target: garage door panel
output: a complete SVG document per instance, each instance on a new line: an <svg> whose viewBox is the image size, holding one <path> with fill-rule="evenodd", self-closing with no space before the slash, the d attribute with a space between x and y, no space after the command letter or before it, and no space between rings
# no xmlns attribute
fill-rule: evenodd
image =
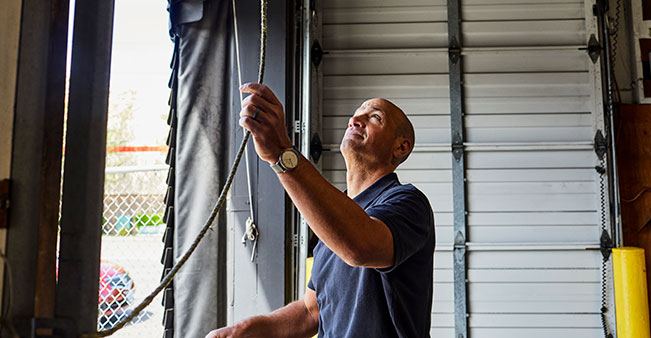
<svg viewBox="0 0 651 338"><path fill-rule="evenodd" d="M497 196L501 195L508 196L514 196L539 194L556 195L592 194L596 192L597 187L593 183L587 182L503 182L497 183L487 182L473 183L468 185L467 191L469 195L477 197L486 195L489 196Z"/></svg>
<svg viewBox="0 0 651 338"><path fill-rule="evenodd" d="M582 3L561 3L551 6L547 3L540 3L521 1L517 1L520 3L511 3L493 4L487 3L474 4L464 1L461 8L463 20L467 22L472 21L499 21L518 20L581 19L584 17L584 8Z"/></svg>
<svg viewBox="0 0 651 338"><path fill-rule="evenodd" d="M438 227L450 226L451 227L453 223L453 216L452 212L449 212L441 211L435 206L433 206L435 222L435 226L438 232Z"/></svg>
<svg viewBox="0 0 651 338"><path fill-rule="evenodd" d="M412 183L416 184L422 182L452 182L452 174L450 170L424 169L419 169L409 170L399 167L397 171L396 171L402 183Z"/></svg>
<svg viewBox="0 0 651 338"><path fill-rule="evenodd" d="M444 3L440 4L433 3L423 6L411 6L361 7L352 12L349 8L323 8L323 24L379 23L414 22L447 22L447 10ZM503 21L516 19L521 20L572 19L582 19L584 15L584 9L581 3L572 3L562 4L552 7L547 4L532 3L528 4L507 4L462 6L462 16L465 21Z"/></svg>
<svg viewBox="0 0 651 338"><path fill-rule="evenodd" d="M447 52L422 51L414 50L415 51L403 52L378 51L370 52L363 51L352 53L334 53L326 54L323 59L324 71L324 76L335 75L363 75L386 74L446 74L448 71L448 65Z"/></svg>
<svg viewBox="0 0 651 338"><path fill-rule="evenodd" d="M475 242L502 243L516 243L520 242L543 243L549 243L556 242L560 243L567 242L589 242L598 243L599 234L596 225L579 226L575 225L552 225L542 226L523 224L524 225L494 226L470 226L468 234L468 238ZM504 233L509 233L508 237L503 236Z"/></svg>
<svg viewBox="0 0 651 338"><path fill-rule="evenodd" d="M563 282L568 283L598 283L600 279L599 269L593 269L574 270L548 269L505 270L485 270L473 269L468 271L468 277L471 282L518 282L529 283L533 282L548 283L559 283Z"/></svg>
<svg viewBox="0 0 651 338"><path fill-rule="evenodd" d="M444 246L450 246L453 244L453 240L454 236L453 235L454 231L452 225L444 225L437 223L435 219L435 225L436 243L437 247Z"/></svg>
<svg viewBox="0 0 651 338"><path fill-rule="evenodd" d="M556 302L558 306L555 312L565 312L562 305L565 302L589 303L599 298L600 292L600 287L599 283L474 283L470 282L468 287L469 291L473 293L471 304L484 302L493 303L503 303L505 304L517 302L535 303L542 302ZM477 310L473 310L473 312L484 312ZM488 312L501 312L493 310ZM595 311L594 307L591 311Z"/></svg>
<svg viewBox="0 0 651 338"><path fill-rule="evenodd" d="M447 52L442 50L431 50L425 49L399 50L364 50L345 52L332 52L324 56L323 63L323 75L362 75L385 74L445 74L448 70ZM577 49L560 50L529 50L520 49L514 50L469 51L464 53L464 73L523 73L546 72L588 72L590 60L585 52ZM506 58L511 62L505 63Z"/></svg>
<svg viewBox="0 0 651 338"><path fill-rule="evenodd" d="M596 225L599 220L597 214L593 212L577 211L572 212L533 212L511 213L488 212L484 213L478 212L470 212L468 216L468 224L471 226L494 226L527 224L532 225Z"/></svg>
<svg viewBox="0 0 651 338"><path fill-rule="evenodd" d="M583 19L575 20L570 19L566 20L515 21L463 22L461 29L465 47L528 46L569 46L574 45L579 46L585 44L586 40L585 35L585 23Z"/></svg>
<svg viewBox="0 0 651 338"><path fill-rule="evenodd" d="M528 301L503 302L499 301L491 302L475 302L471 301L469 306L473 312L482 312L489 313L494 312L543 314L546 313L593 313L600 308L600 302L595 298L594 300L581 302L577 301L538 301L534 302ZM483 335L480 337L486 337Z"/></svg>
<svg viewBox="0 0 651 338"><path fill-rule="evenodd" d="M589 73L532 73L526 74L522 73L506 74L469 74L464 76L464 93L470 99L477 97L500 97L505 98L525 96L526 97L546 97L552 101L554 97L573 96L590 96L593 90L590 86Z"/></svg>
<svg viewBox="0 0 651 338"><path fill-rule="evenodd" d="M435 324L437 323L432 323L432 328L430 331L430 336L433 337L450 338L454 338L455 333L454 331L454 327L439 327Z"/></svg>
<svg viewBox="0 0 651 338"><path fill-rule="evenodd" d="M474 269L468 271L468 278L469 282L484 283L490 282L495 283L511 282L516 283L583 283L600 283L600 273L598 268L593 269L575 270L547 269L526 269L508 270L504 269L500 270ZM444 282L453 283L453 270L449 269L439 269L435 271L434 276L436 282Z"/></svg>
<svg viewBox="0 0 651 338"><path fill-rule="evenodd" d="M449 115L450 104L448 97L432 97L430 94L420 98L406 98L396 97L392 95L383 96L390 100L402 109L408 116L427 115ZM379 95L372 95L364 97L349 99L323 99L323 117L334 116L344 116L349 117L353 115L355 111L365 99L381 96Z"/></svg>
<svg viewBox="0 0 651 338"><path fill-rule="evenodd" d="M531 28L524 26L523 22L533 23L535 27L549 34L553 32L568 33L582 32L584 28L583 20L584 9L581 3L564 4L552 7L547 4L537 4L511 4L471 5L462 7L462 16L465 21L461 30L470 32L477 27L491 27L493 32L504 32L500 29L500 24L518 32L529 32ZM347 8L323 8L323 19L324 27L332 26L357 25L364 24L375 25L379 23L385 24L408 23L441 23L443 27L447 28L447 11L444 5L430 4L423 6L401 6L385 7L379 6L359 7L354 10ZM547 38L551 41L558 42L558 36L554 40Z"/></svg>
<svg viewBox="0 0 651 338"><path fill-rule="evenodd" d="M343 0L329 0L323 2L323 8L347 8L382 7L395 7L397 3L393 0L359 0L355 1ZM405 7L433 5L442 6L446 6L446 1L442 0L401 0L400 5ZM468 5L486 5L513 4L514 0L464 0L463 4ZM547 0L544 2L555 6L574 3L577 1L567 0ZM516 4L533 4L540 3L540 1L534 0L518 0Z"/></svg>
<svg viewBox="0 0 651 338"><path fill-rule="evenodd" d="M327 50L354 49L377 49L386 48L387 44L395 48L439 48L447 46L447 24L443 22L419 22L415 23L383 23L361 24L324 24L322 29L323 43Z"/></svg>
<svg viewBox="0 0 651 338"><path fill-rule="evenodd" d="M589 169L493 169L495 170L487 169L468 170L467 173L468 183L494 182L584 182L590 182L594 185L595 175L595 170L591 168Z"/></svg>
<svg viewBox="0 0 651 338"><path fill-rule="evenodd" d="M593 132L592 127L558 127L554 128L544 127L501 128L495 128L487 127L485 128L476 128L467 130L466 134L468 142L502 143L509 142L572 142L583 141L591 137Z"/></svg>
<svg viewBox="0 0 651 338"><path fill-rule="evenodd" d="M517 49L515 50L492 50L486 51L474 50L468 51L463 54L463 71L465 74L478 73L520 73L543 72L587 72L589 68L588 62L591 62L585 52L577 49L557 50L535 50ZM510 62L503 62L508 59Z"/></svg>
<svg viewBox="0 0 651 338"><path fill-rule="evenodd" d="M589 113L594 105L592 97L583 95L546 97L537 95L532 97L517 97L513 96L497 97L481 97L467 98L465 102L465 110L466 114L483 114L487 115L502 114L519 114L542 113Z"/></svg>
<svg viewBox="0 0 651 338"><path fill-rule="evenodd" d="M467 154L466 159L467 167L471 169L492 169L515 168L590 168L594 167L596 156L593 151L534 151L490 152L471 152Z"/></svg>
<svg viewBox="0 0 651 338"><path fill-rule="evenodd" d="M349 9L373 7L396 7L396 2L392 0L360 0L356 1L342 0L329 0L323 2L323 8L326 9L338 8L345 9ZM446 7L446 0L404 0L400 2L403 7L424 6L433 5Z"/></svg>
<svg viewBox="0 0 651 338"><path fill-rule="evenodd" d="M525 328L529 327L546 328L598 328L600 325L600 317L594 314L524 314L492 314L474 313L470 318L472 328ZM441 316L442 321L447 319Z"/></svg>
<svg viewBox="0 0 651 338"><path fill-rule="evenodd" d="M528 211L532 212L547 211L595 211L597 205L595 194L581 194L554 196L547 195L522 194L517 196L493 195L471 196L468 198L469 212L505 212L512 211L517 212Z"/></svg>
<svg viewBox="0 0 651 338"><path fill-rule="evenodd" d="M334 98L341 99L358 99L360 102L366 99L375 97L398 98L425 98L430 97L449 98L448 81L448 75L376 75L374 76L327 76L323 78L323 93L324 99Z"/></svg>
<svg viewBox="0 0 651 338"><path fill-rule="evenodd" d="M599 328L470 328L470 333L473 337L496 338L520 338L524 337L531 338L547 338L551 337L558 338L597 337L602 336L604 332Z"/></svg>
<svg viewBox="0 0 651 338"><path fill-rule="evenodd" d="M416 22L447 22L447 9L444 2L438 5L434 4L422 6L408 6L380 7L376 6L368 7L362 7L352 11L348 8L325 8L323 11L323 21L325 25L335 24L368 23L368 24L381 23Z"/></svg>
<svg viewBox="0 0 651 338"><path fill-rule="evenodd" d="M591 141L594 136L591 116L587 114L520 114L516 115L470 115L465 118L466 134L466 141L474 143L536 142L570 142Z"/></svg>
<svg viewBox="0 0 651 338"><path fill-rule="evenodd" d="M470 269L559 269L573 270L592 269L599 268L601 261L601 255L598 251L588 250L566 250L544 251L526 251L524 248L523 251L470 251L468 261Z"/></svg>

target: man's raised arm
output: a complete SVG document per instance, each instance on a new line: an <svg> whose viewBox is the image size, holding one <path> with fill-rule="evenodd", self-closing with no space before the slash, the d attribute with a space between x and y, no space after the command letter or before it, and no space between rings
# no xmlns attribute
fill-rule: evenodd
<svg viewBox="0 0 651 338"><path fill-rule="evenodd" d="M349 265L377 268L385 268L393 265L394 257L394 248L393 237L390 230L381 220L371 217L354 201L324 179L315 167L305 158L301 156L298 166L293 170L278 174L280 181L298 209L319 239ZM241 91L252 94L243 101L240 121L240 125L250 130L254 139L256 151L261 159L274 164L283 150L292 147L286 131L284 114L282 105L270 89L264 85L251 83L243 85Z"/></svg>

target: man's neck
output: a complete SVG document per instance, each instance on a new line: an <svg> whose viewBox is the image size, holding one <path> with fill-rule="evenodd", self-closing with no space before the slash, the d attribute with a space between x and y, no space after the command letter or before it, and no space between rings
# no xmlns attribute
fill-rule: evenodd
<svg viewBox="0 0 651 338"><path fill-rule="evenodd" d="M380 168L374 169L366 168L362 168L358 166L350 165L347 168L347 195L351 198L353 198L370 186L382 177L394 171L394 168Z"/></svg>

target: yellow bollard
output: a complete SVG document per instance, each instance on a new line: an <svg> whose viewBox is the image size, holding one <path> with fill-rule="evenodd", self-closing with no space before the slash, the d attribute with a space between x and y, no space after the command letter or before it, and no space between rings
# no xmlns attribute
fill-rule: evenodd
<svg viewBox="0 0 651 338"><path fill-rule="evenodd" d="M617 329L618 338L650 338L649 306L648 301L644 249L633 247L622 247L612 249L613 259L613 264Z"/></svg>

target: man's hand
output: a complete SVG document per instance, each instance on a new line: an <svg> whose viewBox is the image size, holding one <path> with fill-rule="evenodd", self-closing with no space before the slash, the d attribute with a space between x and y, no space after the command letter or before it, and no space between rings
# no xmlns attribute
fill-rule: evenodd
<svg viewBox="0 0 651 338"><path fill-rule="evenodd" d="M287 134L284 113L282 105L273 92L266 86L262 84L252 83L248 83L241 86L239 91L252 94L242 101L239 124L250 131L253 137L256 151L261 159L272 164L277 162L281 153L284 149L291 148L292 144Z"/></svg>
<svg viewBox="0 0 651 338"><path fill-rule="evenodd" d="M205 338L289 338L293 337L300 338L311 337L318 332L318 319L319 313L315 291L308 288L302 299L291 303L265 316L257 316L246 319L231 326L211 331Z"/></svg>
<svg viewBox="0 0 651 338"><path fill-rule="evenodd" d="M235 335L234 332L234 328L232 327L226 327L224 328L223 328L211 331L205 338L235 338L240 336Z"/></svg>
<svg viewBox="0 0 651 338"><path fill-rule="evenodd" d="M250 328L254 328L254 326L241 322L232 326L226 327L211 331L205 338L248 338L263 337L265 334L251 332ZM249 321L250 321L256 318L250 318Z"/></svg>

